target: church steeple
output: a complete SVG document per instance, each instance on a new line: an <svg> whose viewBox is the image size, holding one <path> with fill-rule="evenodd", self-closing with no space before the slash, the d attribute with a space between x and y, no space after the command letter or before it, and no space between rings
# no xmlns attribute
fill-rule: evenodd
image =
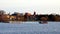
<svg viewBox="0 0 60 34"><path fill-rule="evenodd" d="M35 10L33 15L37 15L36 14Z"/></svg>

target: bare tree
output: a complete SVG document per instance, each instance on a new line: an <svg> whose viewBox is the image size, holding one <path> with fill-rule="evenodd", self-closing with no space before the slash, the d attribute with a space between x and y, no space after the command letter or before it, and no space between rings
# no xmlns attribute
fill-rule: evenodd
<svg viewBox="0 0 60 34"><path fill-rule="evenodd" d="M1 15L5 14L5 11L4 10L0 10L0 14L3 14Z"/></svg>

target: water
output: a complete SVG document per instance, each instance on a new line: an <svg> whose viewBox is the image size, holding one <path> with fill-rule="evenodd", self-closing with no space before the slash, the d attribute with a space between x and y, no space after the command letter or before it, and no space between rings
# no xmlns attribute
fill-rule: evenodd
<svg viewBox="0 0 60 34"><path fill-rule="evenodd" d="M17 23L11 24L13 23L0 23L0 34L60 34L60 22L48 22L48 24L40 24L37 22L26 22L22 23L19 24Z"/></svg>

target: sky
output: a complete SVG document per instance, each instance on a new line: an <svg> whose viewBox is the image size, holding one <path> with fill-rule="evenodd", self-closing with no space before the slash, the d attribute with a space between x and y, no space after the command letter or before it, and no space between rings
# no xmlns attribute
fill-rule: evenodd
<svg viewBox="0 0 60 34"><path fill-rule="evenodd" d="M7 13L11 12L9 13L18 12L23 13L27 12L32 13L35 11L38 13L36 14L49 14L53 13L60 14L60 0L0 0L0 10L3 10L7 12Z"/></svg>

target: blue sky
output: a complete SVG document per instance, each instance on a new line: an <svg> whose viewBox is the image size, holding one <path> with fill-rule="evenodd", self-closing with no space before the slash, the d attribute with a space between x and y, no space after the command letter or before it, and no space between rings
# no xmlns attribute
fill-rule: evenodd
<svg viewBox="0 0 60 34"><path fill-rule="evenodd" d="M11 13L16 12L25 13L26 12L33 13L35 11L39 14L48 14L53 13L60 14L60 0L0 0L0 10L4 10L8 13L9 11Z"/></svg>

